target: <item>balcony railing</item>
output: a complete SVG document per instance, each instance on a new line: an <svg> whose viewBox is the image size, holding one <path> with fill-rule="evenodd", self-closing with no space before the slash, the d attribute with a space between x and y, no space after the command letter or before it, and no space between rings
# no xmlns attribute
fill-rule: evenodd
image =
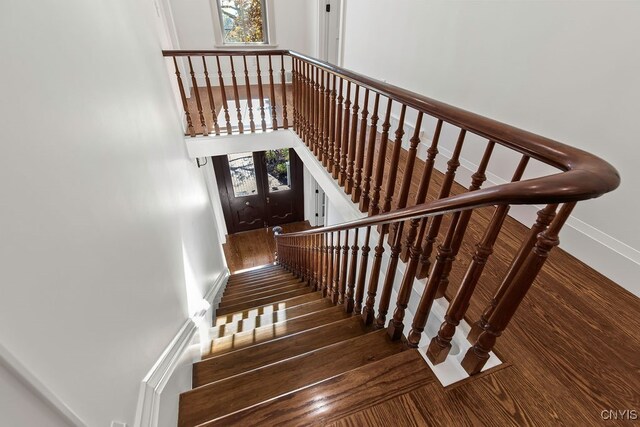
<svg viewBox="0 0 640 427"><path fill-rule="evenodd" d="M392 339L400 339L405 332L403 321L416 276L428 279L406 338L410 347L417 347L435 298L445 295L455 261L469 264L436 336L432 337L427 354L433 363L441 363L448 354L456 328L466 314L476 288L512 205L544 205L516 251L495 295L467 337L473 345L462 360L462 367L470 374L480 373L497 339L506 328L551 251L559 243L558 234L578 201L597 197L615 189L621 182L615 168L592 154L289 50L257 51L164 51L174 66L185 115L187 133L192 136L271 131L291 127L356 204L371 216L360 220L304 232L277 235L278 261L349 312L361 315L365 323L387 328ZM487 207L494 210L472 252L460 252L474 211ZM511 182L484 188L487 168L495 155L501 170L511 169ZM476 165L466 192L455 190L464 147L466 160ZM398 261L407 262L391 320L386 323ZM444 138L453 142L443 175L434 170ZM425 131L430 135L423 168L417 175L417 153ZM390 254L385 275L381 270L386 239ZM418 181L418 190L412 191L411 183ZM405 142L405 130L410 130L410 139ZM213 74L217 74L217 83L211 83Z"/></svg>

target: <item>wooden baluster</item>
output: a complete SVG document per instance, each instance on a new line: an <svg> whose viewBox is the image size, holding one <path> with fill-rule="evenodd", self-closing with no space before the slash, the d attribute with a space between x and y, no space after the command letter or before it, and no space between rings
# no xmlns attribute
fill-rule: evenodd
<svg viewBox="0 0 640 427"><path fill-rule="evenodd" d="M275 92L274 80L273 73L272 60L271 55L268 55L269 73L269 77L271 104L272 121L273 125L273 130L278 130L277 118Z"/></svg>
<svg viewBox="0 0 640 427"><path fill-rule="evenodd" d="M362 316L364 324L368 326L372 324L374 320L375 310L374 312L375 301L378 285L383 254L384 252L384 241L385 231L383 227L382 230L379 234L379 239L374 251L373 263L370 276L365 305L362 311Z"/></svg>
<svg viewBox="0 0 640 427"><path fill-rule="evenodd" d="M340 278L338 296L338 304L343 304L345 301L345 294L347 278L348 258L349 245L348 244L349 230L344 230L344 242L342 248L341 266L340 273Z"/></svg>
<svg viewBox="0 0 640 427"><path fill-rule="evenodd" d="M559 244L559 232L575 206L575 201L562 206L557 215L546 230L539 234L534 248L530 251L514 279L512 284L507 289L490 316L486 327L480 335L473 347L468 350L461 364L468 374L473 375L480 372L489 358L489 354L498 338L506 328L522 300L530 288L534 280L546 261L551 250Z"/></svg>
<svg viewBox="0 0 640 427"><path fill-rule="evenodd" d="M239 95L237 82L234 65L233 56L230 55L229 58L230 59L231 71L233 90L236 107L237 116L238 122L238 130L240 134L244 134L244 127L241 108Z"/></svg>
<svg viewBox="0 0 640 427"><path fill-rule="evenodd" d="M428 232L424 244L420 261L420 265L416 276L420 279L427 277L431 263L430 258L436 238L439 232L443 216L439 215L431 219ZM446 198L449 194L454 180L456 171L460 164L459 158L466 132L463 128L460 132L452 157L447 163L448 167L444 177L438 199Z"/></svg>
<svg viewBox="0 0 640 427"><path fill-rule="evenodd" d="M313 145L312 153L317 157L319 153L319 129L320 131L319 122L319 69L315 67L315 75L314 84L312 88L312 92L313 96L312 101L312 114L314 126L314 129L312 141L312 147Z"/></svg>
<svg viewBox="0 0 640 427"><path fill-rule="evenodd" d="M205 80L209 102L210 109L213 121L214 127L214 131L215 135L220 135L220 130L218 122L217 114L210 80L207 66L205 56L201 56L202 60L204 69Z"/></svg>
<svg viewBox="0 0 640 427"><path fill-rule="evenodd" d="M322 141L323 143L322 134L322 114L321 110L322 106L322 94L320 90L321 75L319 69L316 69L315 96L315 121L316 125L315 142L315 148L314 153L317 159L321 162L322 156Z"/></svg>
<svg viewBox="0 0 640 427"><path fill-rule="evenodd" d="M351 102L350 98L351 82L347 80L346 87L346 95L344 103L343 125L342 132L341 146L340 169L338 184L344 188L347 176L347 164L349 144L349 140L350 108Z"/></svg>
<svg viewBox="0 0 640 427"><path fill-rule="evenodd" d="M303 281L309 284L309 276L308 259L307 238L305 235L300 237L301 242L302 258L302 269Z"/></svg>
<svg viewBox="0 0 640 427"><path fill-rule="evenodd" d="M256 55L257 78L257 82L259 99L260 110L261 122L261 128L264 133L266 129L265 110L264 101L263 87L261 74L260 63L260 56Z"/></svg>
<svg viewBox="0 0 640 427"><path fill-rule="evenodd" d="M286 81L285 74L285 66L284 55L281 54L281 82L282 86L283 108L283 125L284 129L288 129L287 105Z"/></svg>
<svg viewBox="0 0 640 427"><path fill-rule="evenodd" d="M385 191L385 196L382 208L382 212L389 212L391 209L391 204L395 190L395 187L399 161L400 152L402 148L402 139L404 135L404 122L406 110L406 105L402 104L401 110L397 129L395 133L395 137L387 180L387 185Z"/></svg>
<svg viewBox="0 0 640 427"><path fill-rule="evenodd" d="M307 264L307 272L308 282L309 286L313 288L315 285L313 280L314 266L313 240L312 236L306 236L306 243L307 261L306 266Z"/></svg>
<svg viewBox="0 0 640 427"><path fill-rule="evenodd" d="M493 215L481 241L476 245L476 249L471 262L466 272L458 291L448 307L444 320L437 335L430 343L427 354L432 363L437 364L445 360L451 348L451 341L458 325L464 316L469 306L471 297L482 274L487 261L493 251L493 247L509 210L509 205L499 205L495 210ZM520 180L530 157L523 156L512 178L512 182Z"/></svg>
<svg viewBox="0 0 640 427"><path fill-rule="evenodd" d="M388 326L387 330L389 335L393 340L397 340L401 338L404 329L404 325L403 321L410 297L413 284L415 277L415 273L418 266L419 259L421 252L420 242L425 233L427 222L427 217L419 219L420 224L416 239L406 243L410 245L410 257L409 262L404 273L397 299L397 302L393 317Z"/></svg>
<svg viewBox="0 0 640 427"><path fill-rule="evenodd" d="M436 294L441 274L444 268L446 257L448 257L451 250L451 245L456 226L460 216L460 212L455 212L452 216L451 222L444 241L439 247L435 262L416 311L410 332L408 338L408 347L417 348L429 314L431 310Z"/></svg>
<svg viewBox="0 0 640 427"><path fill-rule="evenodd" d="M355 156L355 167L353 185L351 195L352 202L359 203L361 194L362 176L362 171L364 159L368 112L369 90L366 88L364 98L363 107L361 115L360 131L358 135L357 149ZM356 123L358 119L354 118L353 122ZM356 101L358 98L356 95Z"/></svg>
<svg viewBox="0 0 640 427"><path fill-rule="evenodd" d="M396 209L401 209L406 207L416 157L417 153L417 147L420 142L420 130L423 116L423 112L418 112L413 135L410 141L410 146L408 152L399 195L396 204ZM392 224L390 231L390 237L395 235L398 225L397 221L396 223ZM405 253L407 253L412 244L407 239ZM411 238L411 242L415 238L415 234ZM401 260L403 252L401 248Z"/></svg>
<svg viewBox="0 0 640 427"><path fill-rule="evenodd" d="M336 76L335 73L332 77L332 87L330 95L330 107L329 130L329 139L330 145L329 152L328 167L328 171L333 174L336 165L335 160L335 134L336 126L335 128L336 112ZM337 178L337 174L336 176L333 178Z"/></svg>
<svg viewBox="0 0 640 427"><path fill-rule="evenodd" d="M334 271L334 234L335 233L331 232L327 248L327 280L325 284L326 289L324 297L328 297L332 300L333 289Z"/></svg>
<svg viewBox="0 0 640 427"><path fill-rule="evenodd" d="M300 237L296 237L292 240L294 241L296 256L296 275L302 280L304 280L303 274L302 261L302 256L301 239Z"/></svg>
<svg viewBox="0 0 640 427"><path fill-rule="evenodd" d="M358 277L356 287L354 306L354 310L355 314L360 315L362 311L362 302L364 294L364 288L368 262L368 255L370 251L369 243L370 237L371 228L369 225L366 230L364 244L361 248L361 259L359 267Z"/></svg>
<svg viewBox="0 0 640 427"><path fill-rule="evenodd" d="M322 236L322 285L321 292L322 290L322 296L326 297L327 293L328 273L329 258L328 257L328 237L325 232Z"/></svg>
<svg viewBox="0 0 640 427"><path fill-rule="evenodd" d="M322 235L316 233L315 238L315 270L314 274L317 278L316 279L315 290L319 292L322 288L322 243L321 239Z"/></svg>
<svg viewBox="0 0 640 427"><path fill-rule="evenodd" d="M318 254L319 254L317 239L318 235L314 234L315 235L311 235L311 273L313 277L313 285L312 287L314 291L318 291L319 279L318 275L320 271L318 262L319 260Z"/></svg>
<svg viewBox="0 0 640 427"><path fill-rule="evenodd" d="M339 181L341 162L342 136L342 117L343 111L342 104L344 99L343 96L343 80L344 79L340 78L340 82L337 101L336 112L335 137L334 156L334 167L332 175L334 179L338 179Z"/></svg>
<svg viewBox="0 0 640 427"><path fill-rule="evenodd" d="M437 298L444 296L449 283L449 275L454 261L460 249L468 225L473 212L474 211L470 209L462 212L454 235L451 254L447 260L436 295ZM489 141L477 170L472 176L472 182L468 189L469 192L478 190L487 179L485 174L488 163L495 146L495 142Z"/></svg>
<svg viewBox="0 0 640 427"><path fill-rule="evenodd" d="M369 131L369 136L366 151L366 160L363 173L362 184L362 196L361 196L359 208L361 212L369 212L370 197L369 193L371 188L373 179L372 174L374 162L375 144L377 136L377 124L379 119L378 114L379 100L380 96L377 92L375 95L373 112L371 118L371 125Z"/></svg>
<svg viewBox="0 0 640 427"><path fill-rule="evenodd" d="M219 82L220 90L221 94L225 120L226 122L226 126L227 134L232 134L232 127L230 121L230 117L228 109L228 104L223 76L219 58L219 56L216 56L216 60Z"/></svg>
<svg viewBox="0 0 640 427"><path fill-rule="evenodd" d="M311 80L310 76L313 69L310 64L306 64L305 73L305 95L304 100L305 122L305 133L304 142L310 149L311 145L311 132L312 128L311 123L311 117L310 113L311 103L310 99L311 95L310 87L311 85Z"/></svg>
<svg viewBox="0 0 640 427"><path fill-rule="evenodd" d="M392 245L390 251L390 257L384 283L380 297L380 300L378 308L378 314L376 320L376 327L383 328L386 322L386 315L388 311L396 271L400 253L403 222L400 223L398 230L397 236ZM389 228L387 224L381 228Z"/></svg>
<svg viewBox="0 0 640 427"><path fill-rule="evenodd" d="M175 73L182 102L184 112L186 116L187 126L188 131L191 137L195 137L196 135L189 110L186 96L184 86L182 81L181 76L175 55L173 58Z"/></svg>
<svg viewBox="0 0 640 427"><path fill-rule="evenodd" d="M300 106L302 122L301 131L301 138L306 145L308 145L308 134L309 130L308 125L307 103L308 87L308 69L309 65L303 62L302 65L301 93L301 108Z"/></svg>
<svg viewBox="0 0 640 427"><path fill-rule="evenodd" d="M298 90L297 85L298 81L297 70L297 62L296 58L291 57L292 75L292 104L291 102L292 107L293 127L294 132L298 133L298 128L297 105Z"/></svg>
<svg viewBox="0 0 640 427"><path fill-rule="evenodd" d="M351 259L349 265L349 270L347 278L347 285L345 295L345 311L348 313L352 313L354 309L354 292L356 276L357 257L359 246L358 236L359 230L357 227L354 232L354 239L353 244L351 247Z"/></svg>
<svg viewBox="0 0 640 427"><path fill-rule="evenodd" d="M315 104L314 101L314 75L316 68L311 66L310 65L309 70L308 90L307 105L309 127L308 142L309 149L313 152L314 148L315 129L314 118L315 120L314 111Z"/></svg>
<svg viewBox="0 0 640 427"><path fill-rule="evenodd" d="M255 133L255 127L253 107L252 103L251 86L248 71L247 63L245 54L242 56L243 60L244 70L246 94L247 100L248 111L250 122L250 129L251 133Z"/></svg>
<svg viewBox="0 0 640 427"><path fill-rule="evenodd" d="M354 100L352 110L351 126L349 139L347 168L345 184L345 191L348 195L352 193L354 184L354 170L356 154L356 145L358 121L359 101L359 86L355 84L355 89Z"/></svg>
<svg viewBox="0 0 640 427"><path fill-rule="evenodd" d="M323 154L322 163L325 168L329 168L329 162L331 158L331 149L329 143L329 134L330 122L329 118L330 114L330 74L327 70L325 79L326 79L324 87L323 128Z"/></svg>
<svg viewBox="0 0 640 427"><path fill-rule="evenodd" d="M340 278L341 280L340 271L341 262L340 254L341 247L340 244L340 237L341 233L339 230L337 233L337 238L335 242L334 250L335 254L334 259L334 273L333 275L334 279L332 293L332 303L337 304L339 300Z"/></svg>
<svg viewBox="0 0 640 427"><path fill-rule="evenodd" d="M313 236L311 235L306 237L306 241L307 243L306 247L307 255L307 261L308 281L309 285L313 288L314 287L314 283L313 279L314 275L314 259L313 240Z"/></svg>
<svg viewBox="0 0 640 427"><path fill-rule="evenodd" d="M476 341L481 333L488 327L488 320L491 316L495 308L504 296L507 290L512 284L522 265L534 246L538 235L546 230L548 226L554 218L558 204L551 204L538 211L537 216L537 220L530 230L527 238L521 246L518 252L515 256L500 286L492 299L481 315L480 320L473 325L467 339L472 343Z"/></svg>
<svg viewBox="0 0 640 427"><path fill-rule="evenodd" d="M379 202L384 173L384 168L386 160L386 154L390 125L390 119L392 100L388 99L384 122L383 121L381 138L378 151L375 180L369 210L369 215L377 215L380 211Z"/></svg>
<svg viewBox="0 0 640 427"><path fill-rule="evenodd" d="M316 155L319 161L322 163L325 157L324 136L324 107L325 109L324 100L324 70L320 70L319 74L318 99L318 122L317 153Z"/></svg>
<svg viewBox="0 0 640 427"><path fill-rule="evenodd" d="M202 129L202 134L205 136L209 134L205 119L202 106L199 90L197 82L192 64L191 56L187 56L191 78L192 84L192 89L196 100L196 104Z"/></svg>
<svg viewBox="0 0 640 427"><path fill-rule="evenodd" d="M443 123L442 120L438 120L431 145L427 152L427 157L418 189L415 199L414 205L419 205L425 202L428 191L435 162L435 158L438 153L437 147ZM407 242L412 241L415 237L417 230L419 219L411 219L407 238ZM405 262L407 262L409 255L409 249L412 244L407 243L404 247L401 253L401 259ZM416 243L421 244L421 239Z"/></svg>

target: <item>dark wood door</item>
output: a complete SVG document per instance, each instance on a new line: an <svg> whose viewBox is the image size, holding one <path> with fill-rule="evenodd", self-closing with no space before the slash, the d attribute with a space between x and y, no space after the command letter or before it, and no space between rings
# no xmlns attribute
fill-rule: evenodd
<svg viewBox="0 0 640 427"><path fill-rule="evenodd" d="M303 220L303 188L302 163L293 149L268 150L260 153L262 159L261 163L265 168L265 189L267 222L269 226L279 225Z"/></svg>
<svg viewBox="0 0 640 427"><path fill-rule="evenodd" d="M292 149L280 149L252 153L248 152L213 157L212 160L218 184L226 224L229 233L233 233L299 221L304 218L303 207L303 189L302 164Z"/></svg>

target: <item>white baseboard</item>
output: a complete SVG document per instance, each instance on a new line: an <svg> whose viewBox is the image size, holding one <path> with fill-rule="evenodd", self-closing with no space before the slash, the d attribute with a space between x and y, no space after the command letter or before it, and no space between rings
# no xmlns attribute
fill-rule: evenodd
<svg viewBox="0 0 640 427"><path fill-rule="evenodd" d="M163 390L184 354L191 344L201 322L211 310L215 300L219 297L229 276L229 270L225 269L218 276L203 298L207 302L208 308L194 314L186 320L176 335L163 352L160 357L142 381L139 394L135 422L135 427L156 427L159 421L160 403L160 398Z"/></svg>

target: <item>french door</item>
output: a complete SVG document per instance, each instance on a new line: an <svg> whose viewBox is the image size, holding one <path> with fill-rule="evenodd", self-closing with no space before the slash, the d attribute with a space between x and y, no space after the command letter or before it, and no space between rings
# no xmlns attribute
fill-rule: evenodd
<svg viewBox="0 0 640 427"><path fill-rule="evenodd" d="M227 228L229 234L304 220L302 164L293 149L279 149L267 151L236 153L212 158Z"/></svg>

